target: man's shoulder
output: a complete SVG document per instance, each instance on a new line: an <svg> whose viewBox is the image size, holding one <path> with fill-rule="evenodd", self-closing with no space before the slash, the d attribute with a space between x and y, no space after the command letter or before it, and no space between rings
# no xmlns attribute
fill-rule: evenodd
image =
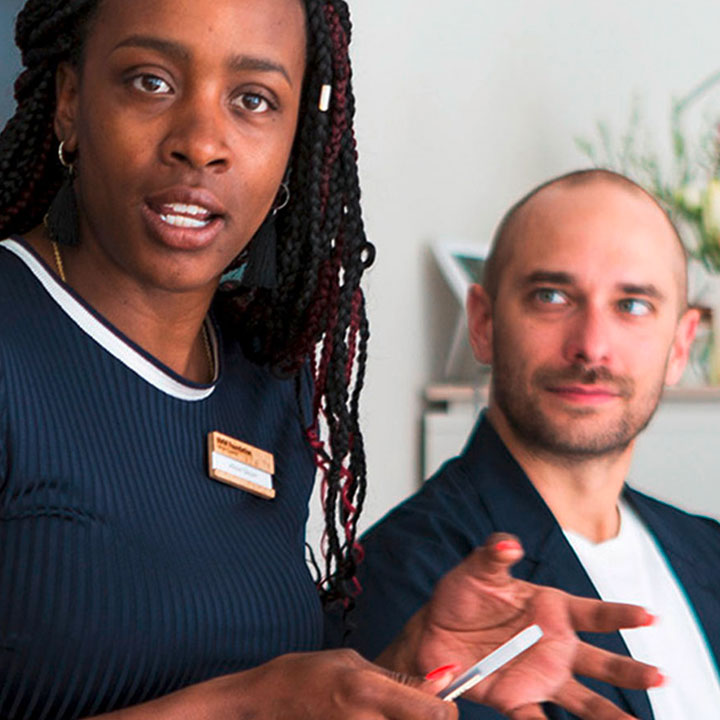
<svg viewBox="0 0 720 720"><path fill-rule="evenodd" d="M627 488L625 495L642 518L658 536L672 536L675 542L690 545L704 546L706 551L711 549L720 553L720 523L714 518L690 512L655 497L631 488Z"/></svg>
<svg viewBox="0 0 720 720"><path fill-rule="evenodd" d="M720 531L720 523L712 517L701 514L690 512L668 502L640 491L636 489L628 487L627 492L628 496L635 505L661 515L666 515L680 522L695 525L697 524L709 527L716 531Z"/></svg>
<svg viewBox="0 0 720 720"><path fill-rule="evenodd" d="M506 487L510 484L524 484L528 479L483 412L480 416L461 453L445 462L423 485L417 496L461 495L467 501L469 493L477 497Z"/></svg>
<svg viewBox="0 0 720 720"><path fill-rule="evenodd" d="M372 530L393 528L422 518L422 522L432 524L461 521L471 516L475 518L487 514L484 497L490 492L489 486L507 476L505 469L506 458L501 456L506 452L486 420L481 416L464 449L460 454L446 461L417 491L384 517Z"/></svg>
<svg viewBox="0 0 720 720"><path fill-rule="evenodd" d="M406 535L413 538L413 546L420 537L426 543L436 541L443 544L446 534L466 536L469 548L479 540L477 529L478 523L483 527L482 518L488 514L481 497L477 490L477 482L464 456L458 456L448 461L413 494L388 513L369 530L364 541L396 538Z"/></svg>
<svg viewBox="0 0 720 720"><path fill-rule="evenodd" d="M530 485L486 419L482 415L461 454L449 460L411 496L387 514L365 533L362 540L367 552L367 566L376 570L382 565L396 575L404 571L415 576L422 573L430 588L438 577L459 562L476 547L483 544L491 533L500 529L509 532L516 530L507 523L508 505L532 492Z"/></svg>

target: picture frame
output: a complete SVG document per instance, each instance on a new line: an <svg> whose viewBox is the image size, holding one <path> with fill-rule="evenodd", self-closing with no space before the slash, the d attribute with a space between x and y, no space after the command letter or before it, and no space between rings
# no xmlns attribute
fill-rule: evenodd
<svg viewBox="0 0 720 720"><path fill-rule="evenodd" d="M465 312L465 304L469 288L472 284L481 283L485 261L490 249L489 243L445 239L435 242L432 247L433 256L445 280L458 304L456 323L445 361L443 372L445 379L464 379L468 372L468 366L473 369L473 375L477 374L478 364L472 359L468 360L470 353Z"/></svg>
<svg viewBox="0 0 720 720"><path fill-rule="evenodd" d="M460 304L464 308L468 290L472 283L482 283L482 275L486 258L489 252L489 243L472 243L465 241L451 241L438 241L432 247L434 257L447 283Z"/></svg>

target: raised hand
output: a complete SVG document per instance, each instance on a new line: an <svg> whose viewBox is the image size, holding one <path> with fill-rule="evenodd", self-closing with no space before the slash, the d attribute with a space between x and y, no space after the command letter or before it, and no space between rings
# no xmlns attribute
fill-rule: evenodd
<svg viewBox="0 0 720 720"><path fill-rule="evenodd" d="M408 623L402 635L377 660L383 666L415 674L423 674L437 666L453 663L463 670L490 652L526 626L537 622L545 633L540 642L469 692L467 698L495 708L513 720L533 720L546 717L539 704L550 700L586 720L630 720L630 716L577 681L574 675L593 677L621 687L643 689L660 684L663 678L656 668L603 650L583 642L576 635L577 631L606 632L652 624L653 617L640 607L574 596L564 592L513 578L508 570L524 555L520 543L513 536L496 534L438 582L431 600Z"/></svg>

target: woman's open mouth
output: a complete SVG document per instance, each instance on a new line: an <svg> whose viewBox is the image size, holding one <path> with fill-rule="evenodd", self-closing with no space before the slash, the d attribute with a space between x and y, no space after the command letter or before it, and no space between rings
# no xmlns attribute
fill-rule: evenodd
<svg viewBox="0 0 720 720"><path fill-rule="evenodd" d="M210 244L226 222L225 210L216 198L209 192L203 189L184 187L174 187L147 198L143 208L143 214L152 236L163 244L180 250L199 250Z"/></svg>
<svg viewBox="0 0 720 720"><path fill-rule="evenodd" d="M200 206L180 203L171 203L163 206L159 214L162 221L175 227L192 228L204 228L210 223L212 219L218 217L206 208Z"/></svg>

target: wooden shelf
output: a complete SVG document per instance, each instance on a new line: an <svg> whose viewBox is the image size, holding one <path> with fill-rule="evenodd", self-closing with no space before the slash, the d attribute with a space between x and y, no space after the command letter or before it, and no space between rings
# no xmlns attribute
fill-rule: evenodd
<svg viewBox="0 0 720 720"><path fill-rule="evenodd" d="M664 401L677 402L720 402L720 386L704 386L688 387L670 387L665 389L663 397Z"/></svg>
<svg viewBox="0 0 720 720"><path fill-rule="evenodd" d="M449 383L439 383L426 386L425 391L425 399L431 403L452 403L485 404L488 398L489 386L480 384L476 385L469 384Z"/></svg>
<svg viewBox="0 0 720 720"><path fill-rule="evenodd" d="M451 403L481 405L487 403L489 386L457 383L436 383L425 386L425 399L430 403ZM720 402L720 386L700 386L696 387L674 387L666 388L663 395L663 402L690 402L695 403Z"/></svg>

